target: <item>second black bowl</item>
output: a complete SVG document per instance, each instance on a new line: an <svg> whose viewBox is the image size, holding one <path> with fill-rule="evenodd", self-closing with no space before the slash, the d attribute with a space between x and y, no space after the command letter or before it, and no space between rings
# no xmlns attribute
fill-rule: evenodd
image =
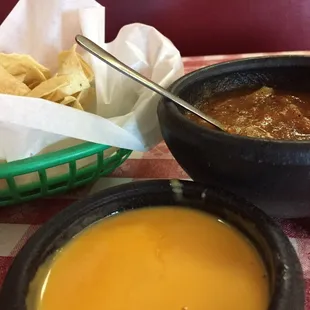
<svg viewBox="0 0 310 310"><path fill-rule="evenodd" d="M304 306L304 286L301 268L299 261L293 247L288 239L275 223L261 211L247 202L219 189L208 187L192 182L181 181L176 187L168 180L158 180L129 183L105 190L91 197L76 203L58 214L35 233L29 240L17 256L7 275L0 293L0 310L26 310L26 298L29 286L39 267L52 254L63 246L86 227L101 219L117 213L133 209L162 206L185 206L206 212L224 220L235 227L251 241L258 251L265 263L268 274L271 298L268 310L302 310ZM181 189L183 193L181 200L180 195Z"/></svg>
<svg viewBox="0 0 310 310"><path fill-rule="evenodd" d="M281 141L252 138L228 134L200 126L189 120L184 116L182 111L167 99L163 99L158 106L158 116L164 140L175 158L193 180L223 187L251 201L270 215L281 217L301 217L310 215L310 141ZM310 92L310 57L300 56L277 56L273 57L257 58L228 62L204 68L183 76L171 86L170 90L177 95L194 105L213 96L238 89L267 86L283 90Z"/></svg>

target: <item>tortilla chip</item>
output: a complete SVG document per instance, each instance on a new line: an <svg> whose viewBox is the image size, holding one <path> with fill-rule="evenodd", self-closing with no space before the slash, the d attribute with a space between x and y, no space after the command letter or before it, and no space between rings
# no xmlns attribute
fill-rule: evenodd
<svg viewBox="0 0 310 310"><path fill-rule="evenodd" d="M29 92L28 97L34 97L47 99L55 102L60 101L66 97L66 96L70 96L81 91L90 87L89 80L83 75L70 74L66 75L57 75L48 80L43 82Z"/></svg>
<svg viewBox="0 0 310 310"><path fill-rule="evenodd" d="M72 104L68 105L71 106L73 108L78 109L84 111L83 107L82 106L77 99L76 102L75 100Z"/></svg>
<svg viewBox="0 0 310 310"><path fill-rule="evenodd" d="M0 64L11 74L32 89L47 79L51 76L49 69L48 69L37 62L29 55L17 54L8 54L0 53Z"/></svg>
<svg viewBox="0 0 310 310"><path fill-rule="evenodd" d="M7 94L19 96L26 96L30 91L29 87L25 84L16 78L6 70L0 65L0 93L3 94Z"/></svg>
<svg viewBox="0 0 310 310"><path fill-rule="evenodd" d="M25 80L26 74L27 73L20 73L22 74L14 75L13 76L22 82ZM27 86L29 87L28 84Z"/></svg>
<svg viewBox="0 0 310 310"><path fill-rule="evenodd" d="M34 80L30 82L28 82L27 86L31 89L33 89L41 83L43 81Z"/></svg>
<svg viewBox="0 0 310 310"><path fill-rule="evenodd" d="M94 79L94 75L91 68L90 67L76 51L76 49L77 45L75 43L72 48L70 50L61 52L58 57L58 74L62 75L65 74L81 74L85 75L90 82Z"/></svg>
<svg viewBox="0 0 310 310"><path fill-rule="evenodd" d="M17 54L8 54L0 53L0 93L46 99L57 103L66 105L80 110L84 110L83 105L87 105L95 100L95 91L90 83L94 80L94 75L91 68L76 51L77 45L75 44L70 50L59 53L59 70L52 78L49 69L40 64L29 55Z"/></svg>
<svg viewBox="0 0 310 310"><path fill-rule="evenodd" d="M93 103L96 98L96 93L94 88L92 87L89 88L84 90L83 89L80 93L76 94L76 97L77 99L83 107L84 109L88 106Z"/></svg>
<svg viewBox="0 0 310 310"><path fill-rule="evenodd" d="M63 100L59 102L60 104L67 105L72 103L78 99L73 96L66 96Z"/></svg>
<svg viewBox="0 0 310 310"><path fill-rule="evenodd" d="M94 80L94 75L93 71L89 65L82 57L80 54L77 54L79 59L84 72L84 73L90 82Z"/></svg>
<svg viewBox="0 0 310 310"><path fill-rule="evenodd" d="M72 96L68 96L66 97L60 102L58 103L62 104L67 105L74 108L81 110L84 110L82 106L78 100L78 99Z"/></svg>

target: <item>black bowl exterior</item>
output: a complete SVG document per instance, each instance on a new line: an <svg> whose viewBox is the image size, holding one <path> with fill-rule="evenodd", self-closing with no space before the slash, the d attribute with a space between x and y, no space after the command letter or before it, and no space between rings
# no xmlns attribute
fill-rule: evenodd
<svg viewBox="0 0 310 310"><path fill-rule="evenodd" d="M298 141L281 141L251 138L227 134L223 132L202 127L187 119L180 110L173 103L166 99L162 99L158 107L158 116L163 137L169 149L178 162L194 181L220 186L241 196L251 201L270 215L280 217L301 217L310 216L310 142ZM257 58L228 62L200 69L184 76L175 82L170 88L172 92L194 105L203 102L214 95L242 88L256 88L264 85L284 90L303 91L310 91L310 57L298 56L283 56L277 57Z"/></svg>
<svg viewBox="0 0 310 310"><path fill-rule="evenodd" d="M219 217L240 229L253 243L257 248L265 262L269 276L272 298L269 310L302 310L304 306L304 287L301 266L294 250L288 239L273 221L257 208L243 200L237 198L233 195L218 189L187 181L181 181L180 186L183 191L183 200L171 190L171 182L166 180L136 182L118 186L99 193L83 201L78 202L61 212L46 224L33 235L17 256L7 275L0 294L0 309L13 310L26 310L25 300L30 282L33 278L39 266L52 254L61 247L80 231L91 224L105 217L131 209L169 205L183 205L204 211Z"/></svg>

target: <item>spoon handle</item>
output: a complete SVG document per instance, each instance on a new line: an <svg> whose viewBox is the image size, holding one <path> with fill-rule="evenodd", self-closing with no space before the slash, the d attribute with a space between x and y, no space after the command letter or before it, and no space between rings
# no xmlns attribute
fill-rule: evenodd
<svg viewBox="0 0 310 310"><path fill-rule="evenodd" d="M120 61L95 43L87 38L81 35L77 35L75 39L78 44L86 50L96 57L109 65L115 69L147 87L157 93L167 98L200 117L208 122L221 129L223 126L217 121L213 118L209 117L199 110L185 101L169 92L164 88L150 80Z"/></svg>

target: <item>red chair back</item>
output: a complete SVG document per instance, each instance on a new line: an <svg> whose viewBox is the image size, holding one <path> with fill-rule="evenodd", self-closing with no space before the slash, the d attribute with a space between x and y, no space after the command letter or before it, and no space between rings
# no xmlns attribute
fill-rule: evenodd
<svg viewBox="0 0 310 310"><path fill-rule="evenodd" d="M107 23L107 39L112 40L123 25L134 22L146 23L155 27L174 42L183 55L197 55L276 51L303 50L310 49L310 1L306 0L262 0L258 1L252 0L159 0L98 0L106 7ZM15 4L17 0L6 0L1 4L0 15L0 21L2 21Z"/></svg>

